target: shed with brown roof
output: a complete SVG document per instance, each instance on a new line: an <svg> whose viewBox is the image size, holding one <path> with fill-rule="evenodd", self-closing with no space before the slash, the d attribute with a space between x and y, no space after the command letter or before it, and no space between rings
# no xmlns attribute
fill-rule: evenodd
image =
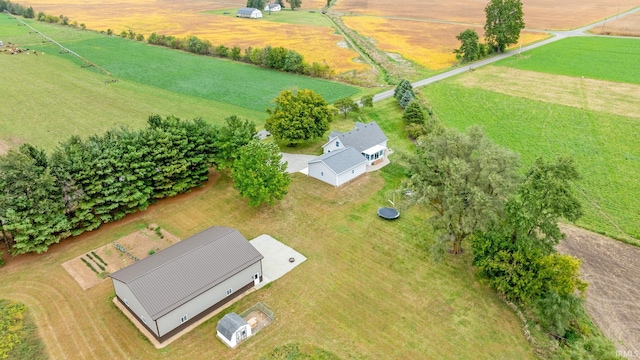
<svg viewBox="0 0 640 360"><path fill-rule="evenodd" d="M110 275L118 300L161 342L218 308L257 284L262 280L262 255L237 230L226 227L212 227L114 273Z"/></svg>

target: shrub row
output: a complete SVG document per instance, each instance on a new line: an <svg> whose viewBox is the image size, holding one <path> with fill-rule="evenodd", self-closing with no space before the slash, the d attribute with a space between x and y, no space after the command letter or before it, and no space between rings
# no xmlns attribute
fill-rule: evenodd
<svg viewBox="0 0 640 360"><path fill-rule="evenodd" d="M322 77L326 78L332 76L334 73L327 64L320 64L316 62L309 64L305 61L303 56L294 50L278 47L265 46L264 48L257 48L249 47L243 50L237 46L230 48L224 45L213 46L208 40L202 40L195 36L190 36L183 38L171 36L159 35L154 32L148 37L147 42L150 44L172 48L202 55L214 56L243 62L271 69L316 77ZM132 39L137 36L129 31L122 34Z"/></svg>

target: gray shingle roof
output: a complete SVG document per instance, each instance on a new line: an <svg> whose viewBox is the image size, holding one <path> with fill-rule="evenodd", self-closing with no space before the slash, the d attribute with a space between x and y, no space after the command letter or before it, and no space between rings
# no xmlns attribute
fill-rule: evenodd
<svg viewBox="0 0 640 360"><path fill-rule="evenodd" d="M155 320L213 287L263 258L261 254L236 230L228 227L213 227L177 243L161 251L116 272L109 276L126 284L150 316Z"/></svg>
<svg viewBox="0 0 640 360"><path fill-rule="evenodd" d="M240 327L248 324L244 319L237 314L232 312L227 314L218 322L217 327L217 331L221 333L226 339L231 340L234 334Z"/></svg>
<svg viewBox="0 0 640 360"><path fill-rule="evenodd" d="M251 15L256 8L248 8L244 7L246 8L241 8L237 10L237 14Z"/></svg>
<svg viewBox="0 0 640 360"><path fill-rule="evenodd" d="M354 167L367 162L363 155L352 147L348 147L346 148L329 152L309 161L308 164L323 162L338 175Z"/></svg>
<svg viewBox="0 0 640 360"><path fill-rule="evenodd" d="M365 124L357 122L354 130L345 133L334 131L330 133L329 138L330 141L336 137L343 143L345 147L351 146L360 152L388 140L386 136L379 127L376 122L373 122Z"/></svg>

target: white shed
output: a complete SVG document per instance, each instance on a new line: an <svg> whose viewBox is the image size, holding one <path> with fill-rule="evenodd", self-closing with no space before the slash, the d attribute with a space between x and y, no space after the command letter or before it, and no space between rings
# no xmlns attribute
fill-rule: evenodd
<svg viewBox="0 0 640 360"><path fill-rule="evenodd" d="M366 171L367 161L364 156L352 147L348 147L329 152L314 159L308 162L308 175L315 178L337 187L365 173Z"/></svg>
<svg viewBox="0 0 640 360"><path fill-rule="evenodd" d="M240 8L237 12L236 16L242 18L251 18L253 19L262 18L262 12L259 10L255 8Z"/></svg>
<svg viewBox="0 0 640 360"><path fill-rule="evenodd" d="M217 335L225 344L234 349L239 343L252 335L252 327L241 317L235 313L228 313L217 323Z"/></svg>
<svg viewBox="0 0 640 360"><path fill-rule="evenodd" d="M262 281L262 255L237 230L226 227L212 227L114 273L110 275L112 279L117 299L159 342L163 342L186 327L222 306Z"/></svg>

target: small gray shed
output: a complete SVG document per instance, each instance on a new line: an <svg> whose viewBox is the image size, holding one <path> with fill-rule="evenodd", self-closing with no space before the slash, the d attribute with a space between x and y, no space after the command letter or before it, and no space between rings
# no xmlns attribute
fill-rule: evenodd
<svg viewBox="0 0 640 360"><path fill-rule="evenodd" d="M236 347L239 343L252 335L252 330L250 325L241 317L237 314L232 312L232 313L227 314L218 322L217 329L217 336L226 344L232 348Z"/></svg>
<svg viewBox="0 0 640 360"><path fill-rule="evenodd" d="M153 334L158 341L162 342L259 283L262 279L262 255L237 230L226 227L212 227L114 273L110 274L117 298L134 317Z"/></svg>

